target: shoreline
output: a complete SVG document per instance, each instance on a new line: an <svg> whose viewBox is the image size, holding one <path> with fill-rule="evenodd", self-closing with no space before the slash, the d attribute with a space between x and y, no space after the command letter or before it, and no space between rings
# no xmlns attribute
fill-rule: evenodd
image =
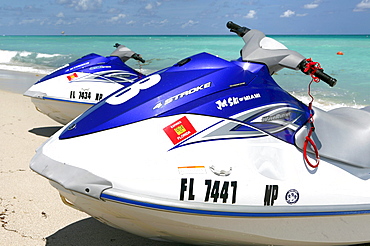
<svg viewBox="0 0 370 246"><path fill-rule="evenodd" d="M30 87L36 82L46 75L45 74L37 73L24 72L8 70L0 69L0 90L5 91L14 92L12 93L22 94Z"/></svg>

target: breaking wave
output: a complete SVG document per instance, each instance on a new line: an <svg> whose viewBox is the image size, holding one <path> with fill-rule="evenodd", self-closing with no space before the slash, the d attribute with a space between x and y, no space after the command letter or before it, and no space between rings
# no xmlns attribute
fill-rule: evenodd
<svg viewBox="0 0 370 246"><path fill-rule="evenodd" d="M15 71L36 73L47 74L59 67L69 62L73 59L73 55L50 54L46 54L34 52L22 51L0 50L0 69Z"/></svg>

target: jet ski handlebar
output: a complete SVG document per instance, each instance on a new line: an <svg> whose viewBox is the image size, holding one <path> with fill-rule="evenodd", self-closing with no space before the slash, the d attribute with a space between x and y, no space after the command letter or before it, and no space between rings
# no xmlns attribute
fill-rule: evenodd
<svg viewBox="0 0 370 246"><path fill-rule="evenodd" d="M321 80L328 84L328 85L332 87L336 85L337 81L336 79L325 73L324 74L324 70L321 67L313 66L309 66L310 63L314 63L315 66L316 63L311 61L311 59L304 59L299 65L299 69L304 73L309 75L309 74L314 77L316 77Z"/></svg>
<svg viewBox="0 0 370 246"><path fill-rule="evenodd" d="M315 74L319 79L325 82L330 86L332 87L336 85L337 81L336 79L327 74L322 71L324 70L317 70Z"/></svg>
<svg viewBox="0 0 370 246"><path fill-rule="evenodd" d="M141 56L141 55L136 53L131 56L131 57L136 60L141 61L139 62L145 63L145 61Z"/></svg>
<svg viewBox="0 0 370 246"><path fill-rule="evenodd" d="M237 24L236 24L231 21L229 21L226 26L230 29L230 32L233 32L237 34L238 36L243 37L249 30L250 32L250 29L246 27L242 27Z"/></svg>
<svg viewBox="0 0 370 246"><path fill-rule="evenodd" d="M242 27L230 21L226 25L228 29L244 39L245 44L241 51L242 60L263 63L267 65L271 74L276 72L283 68L288 68L296 70L300 69L303 73L311 75L316 81L322 80L332 87L336 84L337 80L329 75L323 72L323 70L317 62L313 62L309 59L307 59L295 51L289 50L282 44L275 40L270 38L266 38L264 33L254 29L252 30L246 27ZM265 39L276 47L267 47L262 44Z"/></svg>
<svg viewBox="0 0 370 246"><path fill-rule="evenodd" d="M125 62L131 58L132 58L139 61L143 63L145 63L145 61L141 56L141 55L136 53L132 51L127 47L118 43L116 43L113 47L117 48L116 49L111 55L111 56L115 56L119 57L122 61L123 62Z"/></svg>

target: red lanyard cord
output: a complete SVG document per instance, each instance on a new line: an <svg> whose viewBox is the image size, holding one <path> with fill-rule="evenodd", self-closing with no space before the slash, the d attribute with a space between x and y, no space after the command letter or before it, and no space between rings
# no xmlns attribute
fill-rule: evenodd
<svg viewBox="0 0 370 246"><path fill-rule="evenodd" d="M315 143L311 138L312 134L313 133L315 129L314 124L313 112L312 108L312 104L314 100L313 96L311 94L311 85L314 80L315 79L312 79L308 87L308 94L311 98L311 102L309 104L310 115L308 121L309 125L310 123L310 128L308 133L305 139L303 147L303 154L306 164L313 168L317 168L319 164L320 160L318 149ZM312 147L314 151L316 160L316 164L313 164L309 161L307 151L308 144L310 144Z"/></svg>
<svg viewBox="0 0 370 246"><path fill-rule="evenodd" d="M308 121L309 125L310 123L310 128L308 133L305 139L303 147L303 154L306 164L313 168L317 168L320 162L319 152L317 147L315 143L312 139L311 137L315 129L314 124L314 122L312 106L314 99L314 98L311 94L311 85L313 81L317 83L321 80L319 78L315 76L316 71L321 69L320 63L314 62L309 58L310 59L306 59L306 63L303 72L311 75L312 79L309 84L308 89L308 95L310 96L311 100L308 106L310 113L310 114ZM315 154L316 163L312 164L308 158L307 149L309 144L310 144Z"/></svg>

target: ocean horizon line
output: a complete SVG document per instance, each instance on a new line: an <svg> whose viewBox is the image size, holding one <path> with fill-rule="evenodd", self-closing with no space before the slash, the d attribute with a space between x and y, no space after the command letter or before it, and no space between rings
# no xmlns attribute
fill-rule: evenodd
<svg viewBox="0 0 370 246"><path fill-rule="evenodd" d="M102 37L116 36L139 37L162 37L166 36L177 37L218 37L222 36L224 37L233 36L237 37L237 35L229 34L138 34L134 35L118 34L101 34L103 35L97 34L88 35L84 34L75 34L71 35L65 34L38 34L12 35L2 34L1 37L24 37L33 36L44 37L42 36L48 37L52 36L53 37L91 37L95 36ZM369 34L266 34L266 36L303 36L301 37L308 36L370 36L370 32Z"/></svg>

